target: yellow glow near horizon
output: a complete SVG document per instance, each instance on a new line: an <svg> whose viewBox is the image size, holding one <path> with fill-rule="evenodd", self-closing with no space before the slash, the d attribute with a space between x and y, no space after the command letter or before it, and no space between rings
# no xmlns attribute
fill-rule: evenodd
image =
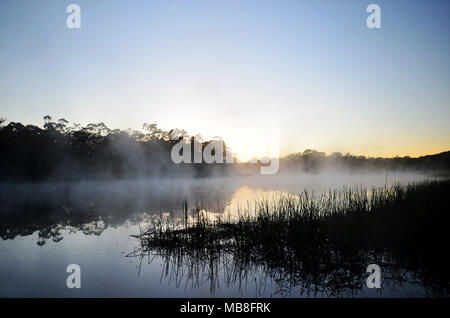
<svg viewBox="0 0 450 318"><path fill-rule="evenodd" d="M312 149L321 152L325 152L327 156L334 152L340 152L344 154L360 155L368 157L375 157L389 158L410 156L414 158L423 156L439 154L443 152L450 151L450 145L445 138L435 139L431 142L424 140L417 142L405 140L400 144L387 144L382 147L377 147L373 149L371 144L361 145L354 147L343 145L339 148L327 145L308 146L296 145L290 145L287 147L281 147L278 152L272 150L269 152L259 152L252 148L252 140L247 138L231 138L225 140L232 151L241 161L246 162L254 158L260 158L268 155L272 157L283 157L295 153L303 152L307 149Z"/></svg>

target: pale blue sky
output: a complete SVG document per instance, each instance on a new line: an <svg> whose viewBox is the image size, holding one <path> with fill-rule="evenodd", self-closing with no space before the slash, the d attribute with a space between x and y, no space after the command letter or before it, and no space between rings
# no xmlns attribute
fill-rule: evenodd
<svg viewBox="0 0 450 318"><path fill-rule="evenodd" d="M140 128L144 122L156 122L165 129L183 128L192 134L200 133L206 137L220 135L237 148L246 142L235 134L263 127L274 127L280 130L282 154L311 148L329 152L337 150L368 155L416 155L450 150L450 60L450 1L391 0L387 1L332 0L290 1L238 0L209 1L185 0L181 1L46 0L1 0L0 5L0 116L25 123L42 124L42 116L47 115L83 124L102 121L112 128ZM366 27L366 8L372 2L381 6L382 29L371 30ZM67 29L66 24L66 8L71 2L81 6L81 29Z"/></svg>

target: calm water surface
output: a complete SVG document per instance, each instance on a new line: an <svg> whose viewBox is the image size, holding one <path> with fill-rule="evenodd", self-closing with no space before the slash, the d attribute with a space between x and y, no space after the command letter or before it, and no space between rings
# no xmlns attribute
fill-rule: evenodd
<svg viewBox="0 0 450 318"><path fill-rule="evenodd" d="M237 273L230 267L221 264L213 270L204 264L176 266L158 255L146 255L142 257L125 257L139 246L139 241L130 235L139 233L153 217L162 215L179 216L185 199L190 207L198 205L214 214L235 214L242 208L252 209L254 201L263 198L270 200L282 195L299 193L306 190L317 194L344 186L384 186L387 180L388 186L396 182L405 183L422 180L429 176L409 174L390 174L387 179L385 174L346 175L337 173L325 175L299 175L268 177L262 176L183 180L127 180L123 181L0 185L1 214L0 239L0 297L211 297L324 297L328 296L393 297L428 296L428 291L412 279L397 286L386 281L381 290L369 290L361 281L361 287L346 293L334 295L323 291L315 291L313 287L291 286L281 283L274 273L268 274L263 267L250 268L244 273ZM67 264L78 264L81 268L81 289L70 289L66 288ZM360 271L364 278L365 267Z"/></svg>

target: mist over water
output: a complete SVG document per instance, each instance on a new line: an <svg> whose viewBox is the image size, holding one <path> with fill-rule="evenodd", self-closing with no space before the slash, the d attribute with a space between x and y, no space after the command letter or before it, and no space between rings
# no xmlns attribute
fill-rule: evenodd
<svg viewBox="0 0 450 318"><path fill-rule="evenodd" d="M176 214L182 212L186 201L189 208L198 205L203 209L216 213L233 212L238 206L243 207L259 199L269 198L275 195L294 195L305 191L319 195L330 190L338 190L344 187L389 187L398 183L404 184L436 178L427 174L398 172L376 173L345 173L334 171L325 173L310 174L306 173L239 176L207 178L188 178L128 179L124 180L24 183L0 183L0 217L5 221L2 226L2 236L10 223L17 219L22 225L27 223L27 219L33 220L33 226L37 227L39 223L47 226L52 224L45 224L46 217L50 218L48 223L67 220L74 224L75 218L79 223L84 219L91 220L97 218L102 219L112 226L117 226L129 219L134 220L138 214L157 214L167 213ZM9 233L15 232L9 228Z"/></svg>
<svg viewBox="0 0 450 318"><path fill-rule="evenodd" d="M251 208L256 200L273 198L284 195L293 195L305 191L317 194L346 186L381 187L420 181L434 177L426 174L408 173L344 173L336 171L325 173L311 174L303 173L266 176L260 175L207 178L159 179L142 179L130 180L0 184L0 232L2 239L0 243L1 265L0 296L146 296L150 297L167 296L212 296L211 284L189 281L179 281L187 278L161 277L165 264L162 258L156 257L149 266L146 260L125 257L139 242L129 235L137 234L153 219L163 215L176 219L182 215L185 201L189 210L198 207L214 214L236 213L240 208ZM300 296L295 288L279 291L279 286L265 276L262 268L256 269L245 284L222 273L220 288L214 288L214 296ZM81 265L84 287L76 291L65 288L66 266L72 263ZM407 295L394 287L383 291L383 296ZM415 295L423 295L423 290L418 286L407 289ZM362 296L367 293L372 296L379 295L370 290L361 290L356 294Z"/></svg>

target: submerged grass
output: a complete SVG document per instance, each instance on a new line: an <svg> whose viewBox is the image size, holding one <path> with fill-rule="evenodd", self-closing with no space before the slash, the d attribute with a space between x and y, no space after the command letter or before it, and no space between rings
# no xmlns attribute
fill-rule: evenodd
<svg viewBox="0 0 450 318"><path fill-rule="evenodd" d="M210 219L207 214L196 211L189 222L187 207L181 227L159 221L151 228L137 235L142 246L129 256L153 253L162 256L173 265L172 270L178 273L182 265L191 269L190 276L208 267L210 279L218 275L216 271L232 264L232 277L239 278L249 270L260 268L278 283L281 291L297 285L305 292L324 292L334 295L361 289L365 281L365 268L372 263L377 263L383 268L383 281L400 284L407 280L412 280L431 290L434 295L449 295L449 262L447 258L448 242L450 180L446 179L381 188L348 187L318 196L305 192L297 195L283 196L273 200L259 200L255 205L255 211L241 210L237 219Z"/></svg>

